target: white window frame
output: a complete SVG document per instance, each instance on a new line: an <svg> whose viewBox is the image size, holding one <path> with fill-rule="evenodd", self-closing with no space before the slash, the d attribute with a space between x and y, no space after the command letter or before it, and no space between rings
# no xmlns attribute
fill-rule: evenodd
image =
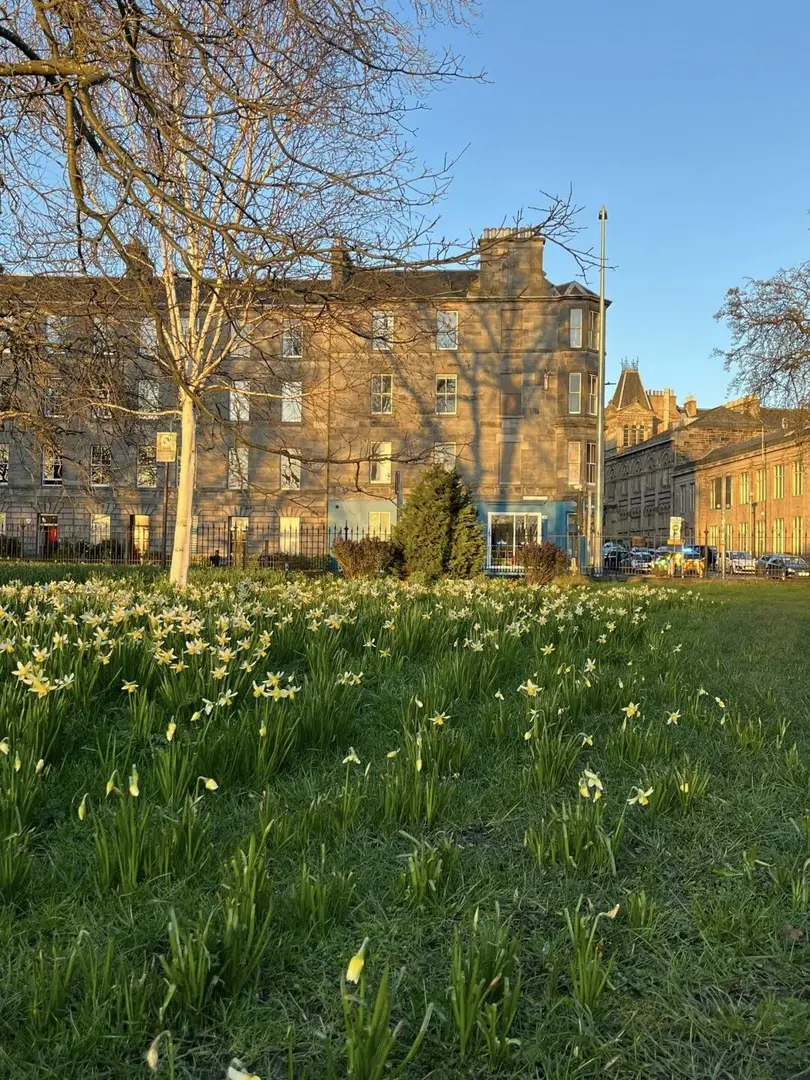
<svg viewBox="0 0 810 1080"><path fill-rule="evenodd" d="M55 379L51 384L45 387L45 395L43 407L43 415L47 418L60 418L64 417L64 395L63 380L59 379Z"/></svg>
<svg viewBox="0 0 810 1080"><path fill-rule="evenodd" d="M303 384L299 381L284 381L281 388L281 423L300 424L303 420Z"/></svg>
<svg viewBox="0 0 810 1080"><path fill-rule="evenodd" d="M290 448L279 455L280 463L280 490L292 491L301 490L301 458L299 452L295 449Z"/></svg>
<svg viewBox="0 0 810 1080"><path fill-rule="evenodd" d="M567 482L569 486L581 485L582 481L582 444L580 440L569 440L567 446ZM572 448L576 448L576 453L572 454ZM575 465L575 469L571 467Z"/></svg>
<svg viewBox="0 0 810 1080"><path fill-rule="evenodd" d="M597 444L594 442L586 442L585 469L585 479L587 484L594 485L596 481L596 456ZM680 490L683 492L685 487L683 484Z"/></svg>
<svg viewBox="0 0 810 1080"><path fill-rule="evenodd" d="M536 542L541 543L543 539L544 522L548 520L542 513L491 512L487 514L486 542L487 548L487 567L491 569L511 570L520 569L521 565L517 561L517 554L521 548L518 542L518 519L523 519L523 525L524 535L528 533L527 524L530 519L536 519ZM497 564L493 565L492 558L492 530L493 518L506 518L512 518L512 537L511 550L504 551L505 559L499 559Z"/></svg>
<svg viewBox="0 0 810 1080"><path fill-rule="evenodd" d="M587 409L588 415L595 416L598 411L598 375L592 373L588 373L587 380Z"/></svg>
<svg viewBox="0 0 810 1080"><path fill-rule="evenodd" d="M90 513L90 543L96 545L111 539L111 516L107 514Z"/></svg>
<svg viewBox="0 0 810 1080"><path fill-rule="evenodd" d="M239 358L246 359L250 357L252 343L250 339L247 335L247 326L242 323L238 324L231 324L229 347L230 355L235 358Z"/></svg>
<svg viewBox="0 0 810 1080"><path fill-rule="evenodd" d="M599 312L589 308L588 333L589 350L594 351L599 351Z"/></svg>
<svg viewBox="0 0 810 1080"><path fill-rule="evenodd" d="M136 487L150 489L157 487L157 474L156 451L155 442L139 444L136 449ZM144 482L144 476L151 477Z"/></svg>
<svg viewBox="0 0 810 1080"><path fill-rule="evenodd" d="M568 411L569 415L581 415L582 405L582 376L581 372L575 371L570 371L568 379ZM572 407L572 399L575 400L576 408Z"/></svg>
<svg viewBox="0 0 810 1080"><path fill-rule="evenodd" d="M154 357L158 351L157 327L155 321L150 318L144 318L140 320L138 335L139 352L147 356Z"/></svg>
<svg viewBox="0 0 810 1080"><path fill-rule="evenodd" d="M90 450L90 483L92 487L110 487L112 482L112 458L111 449L108 445L100 444L92 444ZM107 479L95 479L100 475L104 477L105 473L101 470L106 470Z"/></svg>
<svg viewBox="0 0 810 1080"><path fill-rule="evenodd" d="M2 443L0 446L0 485L7 486L9 482L9 444Z"/></svg>
<svg viewBox="0 0 810 1080"><path fill-rule="evenodd" d="M283 359L301 359L303 355L303 329L302 320L295 318L288 318L283 320L282 329L282 344L281 351Z"/></svg>
<svg viewBox="0 0 810 1080"><path fill-rule="evenodd" d="M372 446L369 464L369 484L390 485L392 476L391 467L392 445L390 441L376 443Z"/></svg>
<svg viewBox="0 0 810 1080"><path fill-rule="evenodd" d="M434 415L444 416L457 414L458 394L458 376L454 374L436 374L434 388ZM452 384L452 394L448 390L448 385ZM440 382L444 382L444 386L440 391ZM452 408L446 407L452 403Z"/></svg>
<svg viewBox="0 0 810 1080"><path fill-rule="evenodd" d="M436 443L433 447L433 464L440 465L450 471L455 470L457 457L456 450L456 443Z"/></svg>
<svg viewBox="0 0 810 1080"><path fill-rule="evenodd" d="M372 315L372 350L377 351L391 351L394 334L395 319L393 312L386 310L373 310Z"/></svg>
<svg viewBox="0 0 810 1080"><path fill-rule="evenodd" d="M570 347L578 349L582 348L583 336L583 308L571 308L569 314L569 341Z"/></svg>
<svg viewBox="0 0 810 1080"><path fill-rule="evenodd" d="M63 455L58 451L43 450L42 455L42 486L62 486L63 482Z"/></svg>
<svg viewBox="0 0 810 1080"><path fill-rule="evenodd" d="M298 555L300 551L300 517L294 516L280 515L279 520L279 549L282 554L294 555Z"/></svg>
<svg viewBox="0 0 810 1080"><path fill-rule="evenodd" d="M229 423L246 423L250 421L250 381L245 379L234 379L233 388L229 392Z"/></svg>
<svg viewBox="0 0 810 1080"><path fill-rule="evenodd" d="M372 374L370 381L370 414L375 415L393 415L394 377L391 373ZM387 384L388 389L382 389ZM378 407L375 409L375 399ZM386 399L388 407L380 407L386 405Z"/></svg>
<svg viewBox="0 0 810 1080"><path fill-rule="evenodd" d="M369 511L367 525L367 536L372 539L389 540L391 531L391 515L390 511Z"/></svg>
<svg viewBox="0 0 810 1080"><path fill-rule="evenodd" d="M107 387L93 387L91 390L91 396L95 403L91 407L91 415L94 420L110 420L112 417L112 409L110 408L111 398L111 390Z"/></svg>
<svg viewBox="0 0 810 1080"><path fill-rule="evenodd" d="M458 347L458 311L451 311L439 310L436 314L436 349L444 351L456 351Z"/></svg>
<svg viewBox="0 0 810 1080"><path fill-rule="evenodd" d="M249 447L245 446L229 447L228 457L227 490L242 490L248 486L249 456Z"/></svg>
<svg viewBox="0 0 810 1080"><path fill-rule="evenodd" d="M137 410L140 415L145 416L154 415L160 408L160 384L159 380L148 378L137 379L136 387L137 403Z"/></svg>

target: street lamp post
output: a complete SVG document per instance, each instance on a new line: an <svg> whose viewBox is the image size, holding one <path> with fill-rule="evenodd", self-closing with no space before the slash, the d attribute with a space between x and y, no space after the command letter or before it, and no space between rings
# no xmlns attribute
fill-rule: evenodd
<svg viewBox="0 0 810 1080"><path fill-rule="evenodd" d="M607 213L606 207L602 206L599 212L599 219L601 227L600 282L599 307L598 397L597 402L596 475L595 493L594 550L593 564L595 573L602 574L603 567L604 487L604 465L605 461L604 442L605 382L605 306L606 231Z"/></svg>

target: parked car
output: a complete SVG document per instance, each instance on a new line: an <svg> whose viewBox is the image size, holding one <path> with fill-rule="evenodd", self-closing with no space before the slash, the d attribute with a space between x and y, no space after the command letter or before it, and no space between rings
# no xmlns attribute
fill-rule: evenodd
<svg viewBox="0 0 810 1080"><path fill-rule="evenodd" d="M755 560L755 572L758 574L764 574L766 566L770 560L777 557L777 553L764 553Z"/></svg>
<svg viewBox="0 0 810 1080"><path fill-rule="evenodd" d="M803 558L781 555L776 555L769 559L765 566L765 574L770 577L776 577L784 579L791 577L810 577L810 566Z"/></svg>
<svg viewBox="0 0 810 1080"><path fill-rule="evenodd" d="M726 553L726 569L728 573L741 574L753 574L756 570L756 562L749 553L741 551L730 551Z"/></svg>

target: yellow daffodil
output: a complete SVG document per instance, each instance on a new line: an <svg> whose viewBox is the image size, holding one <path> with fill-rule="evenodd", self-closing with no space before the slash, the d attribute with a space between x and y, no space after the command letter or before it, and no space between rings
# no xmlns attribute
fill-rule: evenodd
<svg viewBox="0 0 810 1080"><path fill-rule="evenodd" d="M529 729L524 732L524 740L529 741L533 736L533 729Z"/></svg>
<svg viewBox="0 0 810 1080"><path fill-rule="evenodd" d="M586 768L583 772L578 781L578 789L581 796L587 799L592 798L594 802L598 801L602 797L603 789L603 785L601 780L597 774Z"/></svg>
<svg viewBox="0 0 810 1080"><path fill-rule="evenodd" d="M632 719L640 714L640 704L631 701L629 704L621 709L628 719Z"/></svg>
<svg viewBox="0 0 810 1080"><path fill-rule="evenodd" d="M722 698L715 696L715 700L717 704L721 709L725 709L726 705Z"/></svg>
<svg viewBox="0 0 810 1080"><path fill-rule="evenodd" d="M677 725L681 717L681 714L679 710L675 710L670 712L667 717L666 725Z"/></svg>
<svg viewBox="0 0 810 1080"><path fill-rule="evenodd" d="M263 723L262 725L259 729L259 734L261 738L262 738L266 737L267 733L267 728Z"/></svg>
<svg viewBox="0 0 810 1080"><path fill-rule="evenodd" d="M365 963L365 954L370 940L365 938L359 950L351 959L347 968L345 977L347 983L356 984L359 982Z"/></svg>
<svg viewBox="0 0 810 1080"><path fill-rule="evenodd" d="M248 1073L236 1065L231 1064L228 1069L226 1076L226 1080L261 1080L258 1075Z"/></svg>
<svg viewBox="0 0 810 1080"><path fill-rule="evenodd" d="M14 761L14 771L19 772L22 764L21 759L19 753L16 753Z"/></svg>
<svg viewBox="0 0 810 1080"><path fill-rule="evenodd" d="M544 656L549 656L554 652L555 648L554 644L550 643L542 646L542 652Z"/></svg>
<svg viewBox="0 0 810 1080"><path fill-rule="evenodd" d="M540 689L538 685L534 683L531 679L528 679L518 687L518 690L525 693L529 697L535 697Z"/></svg>
<svg viewBox="0 0 810 1080"><path fill-rule="evenodd" d="M587 745L589 746L593 746L593 742L594 736L586 733L579 733L582 740L581 744L583 747Z"/></svg>
<svg viewBox="0 0 810 1080"><path fill-rule="evenodd" d="M361 761L359 757L353 747L350 747L347 755L343 758L342 764L353 763L360 765Z"/></svg>
<svg viewBox="0 0 810 1080"><path fill-rule="evenodd" d="M430 718L431 722L436 726L443 726L448 718L446 714L442 713L437 713L436 715Z"/></svg>
<svg viewBox="0 0 810 1080"><path fill-rule="evenodd" d="M9 738L4 738L0 743L0 752L5 756L7 756L9 752Z"/></svg>
<svg viewBox="0 0 810 1080"><path fill-rule="evenodd" d="M219 786L217 782L212 778L201 777L202 781L203 779L205 789L212 792L218 790Z"/></svg>
<svg viewBox="0 0 810 1080"><path fill-rule="evenodd" d="M169 743L171 743L174 737L177 727L176 722L172 720L168 725L166 731L166 738Z"/></svg>
<svg viewBox="0 0 810 1080"><path fill-rule="evenodd" d="M36 763L35 772L36 775L40 775L44 771L45 767L45 763L44 758L40 758Z"/></svg>
<svg viewBox="0 0 810 1080"><path fill-rule="evenodd" d="M78 809L78 817L80 821L84 821L86 814L86 804L88 795L85 793L82 799Z"/></svg>
<svg viewBox="0 0 810 1080"><path fill-rule="evenodd" d="M122 684L121 690L129 694L134 694L138 689L138 683L133 681L129 681L125 680Z"/></svg>
<svg viewBox="0 0 810 1080"><path fill-rule="evenodd" d="M394 759L399 753L399 748L391 751L387 752L386 757L389 759Z"/></svg>
<svg viewBox="0 0 810 1080"><path fill-rule="evenodd" d="M133 764L132 773L129 778L129 792L132 797L138 797L140 793L139 784L139 776L136 768Z"/></svg>
<svg viewBox="0 0 810 1080"><path fill-rule="evenodd" d="M649 797L653 794L654 788L652 787L646 790L641 787L636 787L632 789L633 794L627 800L629 805L637 804L641 806L647 806L649 803Z"/></svg>

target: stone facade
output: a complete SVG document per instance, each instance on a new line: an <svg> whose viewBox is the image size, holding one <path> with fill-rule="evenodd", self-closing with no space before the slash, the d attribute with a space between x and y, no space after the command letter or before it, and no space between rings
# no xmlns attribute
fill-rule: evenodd
<svg viewBox="0 0 810 1080"><path fill-rule="evenodd" d="M769 432L762 428L757 437L725 446L710 452L694 468L694 479L698 493L695 527L701 541L719 549L745 551L757 557L767 553L810 556L810 480L806 467L810 448L807 430L784 430L780 428Z"/></svg>
<svg viewBox="0 0 810 1080"><path fill-rule="evenodd" d="M683 406L678 406L675 393L671 389L646 391L643 385L636 362L623 362L620 376L613 395L605 410L605 428L606 446L620 448L633 446L669 429L689 422L698 416L697 400L691 396L686 398Z"/></svg>
<svg viewBox="0 0 810 1080"><path fill-rule="evenodd" d="M202 402L194 515L197 530L211 526L254 537L266 547L281 528L295 535L309 526L358 529L385 536L424 465L435 458L454 463L475 493L491 559L508 565L524 535L553 537L580 555L584 510L595 479L598 297L577 283L552 286L543 272L543 239L528 230L488 230L482 238L477 270L405 271L374 275L372 302L358 302L369 293L369 281L345 259L335 265L332 282L298 283L294 320L278 321L271 295L257 305L243 344L229 359ZM53 436L22 420L23 409L6 407L0 454L0 532L23 535L28 550L75 536L123 538L132 550L154 550L160 543L164 466L148 463L156 432L173 428L174 387L154 374L140 344L137 372L124 363L108 381L109 408L80 409L101 376L87 373L106 352L89 342L86 279L61 280L57 289L37 278L0 277L0 294L41 327L46 354L73 363L69 380L63 380L59 443L61 468L57 479L43 447ZM106 316L118 331L137 338L140 312L121 305ZM15 343L9 339L1 378L24 396ZM43 376L32 384L29 396L41 395L40 413L50 412ZM46 313L60 322L59 342L43 322ZM138 405L135 375L153 396ZM169 466L169 533L173 517L173 466Z"/></svg>
<svg viewBox="0 0 810 1080"><path fill-rule="evenodd" d="M669 536L669 518L673 516L683 517L683 538L686 543L702 543L703 524L700 515L700 481L697 474L698 465L711 451L739 441L781 423L782 414L776 410L761 409L755 398L699 412L693 419L682 418L677 425L635 446L609 449L606 454L605 538L627 544L658 546L666 543Z"/></svg>

